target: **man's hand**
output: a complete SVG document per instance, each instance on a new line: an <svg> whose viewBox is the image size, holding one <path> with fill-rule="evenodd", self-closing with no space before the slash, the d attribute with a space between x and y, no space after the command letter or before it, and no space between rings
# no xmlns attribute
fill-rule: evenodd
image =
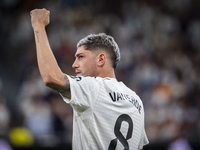
<svg viewBox="0 0 200 150"><path fill-rule="evenodd" d="M48 25L50 21L49 17L50 15L50 11L47 10L43 8L44 9L35 9L30 12L31 17L31 21L33 29L36 27L41 26L39 27L44 27Z"/></svg>

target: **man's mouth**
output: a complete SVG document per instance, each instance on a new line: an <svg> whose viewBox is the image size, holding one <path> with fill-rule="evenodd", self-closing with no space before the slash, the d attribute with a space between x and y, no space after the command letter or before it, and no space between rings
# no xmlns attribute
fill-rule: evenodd
<svg viewBox="0 0 200 150"><path fill-rule="evenodd" d="M77 76L81 74L81 72L77 71L76 70L76 74Z"/></svg>

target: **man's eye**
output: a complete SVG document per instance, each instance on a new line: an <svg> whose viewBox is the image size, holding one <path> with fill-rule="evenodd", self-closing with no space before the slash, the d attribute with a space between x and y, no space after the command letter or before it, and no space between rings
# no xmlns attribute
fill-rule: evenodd
<svg viewBox="0 0 200 150"><path fill-rule="evenodd" d="M79 56L79 59L83 58L83 56Z"/></svg>

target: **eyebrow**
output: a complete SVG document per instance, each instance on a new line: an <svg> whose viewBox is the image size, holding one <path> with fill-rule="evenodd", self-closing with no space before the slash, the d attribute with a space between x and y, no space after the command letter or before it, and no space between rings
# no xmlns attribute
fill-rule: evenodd
<svg viewBox="0 0 200 150"><path fill-rule="evenodd" d="M74 56L77 57L78 57L84 53L79 53Z"/></svg>

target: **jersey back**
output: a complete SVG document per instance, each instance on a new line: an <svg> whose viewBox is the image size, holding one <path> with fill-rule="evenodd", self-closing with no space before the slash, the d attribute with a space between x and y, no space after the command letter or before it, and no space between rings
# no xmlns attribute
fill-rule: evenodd
<svg viewBox="0 0 200 150"><path fill-rule="evenodd" d="M70 103L73 108L74 112L73 133L73 149L76 150L88 149L97 150L115 150L119 149L134 150L142 149L148 142L144 128L144 111L142 102L135 92L131 90L122 83L113 78L76 77L72 77L68 76L70 82L71 96L72 94L71 100L63 99L68 103Z"/></svg>

